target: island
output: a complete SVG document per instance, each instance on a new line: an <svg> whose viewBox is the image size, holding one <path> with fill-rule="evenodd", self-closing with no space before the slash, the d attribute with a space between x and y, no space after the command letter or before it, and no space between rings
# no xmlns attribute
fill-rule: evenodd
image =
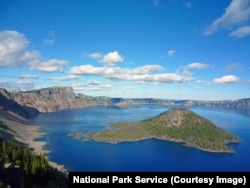
<svg viewBox="0 0 250 188"><path fill-rule="evenodd" d="M108 128L100 132L92 133L71 133L68 135L79 139L83 137L87 140L94 140L100 142L116 143L128 141L136 141L148 139L153 138L183 143L188 146L197 148L205 151L214 152L236 152L227 144L239 142L239 138L220 128L210 121L188 109L184 108L172 108L156 116L142 121L134 122L120 122L111 124Z"/></svg>

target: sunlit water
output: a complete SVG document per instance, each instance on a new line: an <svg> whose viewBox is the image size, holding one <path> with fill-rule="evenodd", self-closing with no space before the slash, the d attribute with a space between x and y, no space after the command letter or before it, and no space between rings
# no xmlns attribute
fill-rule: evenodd
<svg viewBox="0 0 250 188"><path fill-rule="evenodd" d="M190 107L191 110L213 122L218 126L226 130L240 138L241 142L236 144L231 145L237 153L214 153L202 151L198 149L185 146L180 143L154 139L134 142L125 142L117 144L102 143L93 141L85 141L68 136L70 132L87 132L100 131L106 128L113 122L126 121L139 121L159 114L169 109L169 106L147 105L140 105L124 109L110 108L89 108L74 110L70 110L52 113L41 114L29 120L33 123L41 127L42 131L48 134L39 139L47 142L45 149L51 151L48 155L49 159L65 166L69 171L84 171L88 172L93 171L149 171L215 171L250 171L250 110L236 110L202 107Z"/></svg>

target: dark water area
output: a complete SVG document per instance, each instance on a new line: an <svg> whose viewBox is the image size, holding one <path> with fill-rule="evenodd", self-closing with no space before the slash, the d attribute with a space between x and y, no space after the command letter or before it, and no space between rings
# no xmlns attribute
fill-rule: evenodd
<svg viewBox="0 0 250 188"><path fill-rule="evenodd" d="M41 127L41 130L47 134L37 140L46 141L45 149L51 151L48 155L49 160L62 164L71 171L96 172L106 172L119 171L123 172L130 171L164 172L171 171L202 171L206 172L213 171L250 171L250 111L241 109L228 109L209 107L187 107L191 110L216 124L220 128L224 129L240 138L240 143L229 144L237 153L215 153L203 151L192 147L188 147L180 143L154 139L132 142L125 142L117 144L113 144L91 141L85 141L68 136L69 133L76 132L94 132L106 129L111 123L123 121L138 121L155 116L171 108L170 106L150 105L138 105L123 109L115 108L89 108L41 114L29 120L33 123Z"/></svg>

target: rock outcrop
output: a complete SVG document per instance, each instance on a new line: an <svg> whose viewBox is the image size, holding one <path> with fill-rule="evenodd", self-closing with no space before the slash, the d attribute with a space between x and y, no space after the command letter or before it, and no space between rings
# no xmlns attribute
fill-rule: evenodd
<svg viewBox="0 0 250 188"><path fill-rule="evenodd" d="M6 112L11 112L19 116L26 118L37 115L39 112L37 109L31 106L24 105L19 103L12 98L12 93L11 93L4 89L0 89L0 109L3 110L8 111Z"/></svg>
<svg viewBox="0 0 250 188"><path fill-rule="evenodd" d="M2 100L0 102L0 107L2 106L3 109L11 111L25 117L36 115L37 113L54 112L66 109L70 109L81 108L92 106L96 106L102 104L98 100L98 98L91 97L79 94L80 95L76 95L73 91L71 87L53 87L47 88L42 89L23 92L9 92L4 89L0 89L0 96Z"/></svg>
<svg viewBox="0 0 250 188"><path fill-rule="evenodd" d="M18 115L26 118L37 115L39 113L54 112L63 110L68 109L73 109L89 107L98 106L108 106L125 107L129 105L142 104L155 104L162 105L185 106L209 106L231 108L246 109L250 109L250 98L246 99L233 100L217 101L204 101L182 100L169 100L149 98L129 99L120 98L98 97L94 97L88 96L81 94L74 94L72 87L52 87L36 90L17 92L11 92L0 88L0 109L12 112Z"/></svg>

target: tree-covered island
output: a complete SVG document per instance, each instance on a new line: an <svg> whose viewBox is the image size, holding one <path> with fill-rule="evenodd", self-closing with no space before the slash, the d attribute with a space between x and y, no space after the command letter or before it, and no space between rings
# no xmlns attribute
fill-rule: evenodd
<svg viewBox="0 0 250 188"><path fill-rule="evenodd" d="M142 121L136 122L120 122L111 124L109 128L103 131L95 133L88 133L83 135L85 139L92 139L100 142L117 143L127 141L135 141L147 139L154 138L178 142L182 142L189 146L195 147L206 151L215 152L233 152L235 151L226 144L233 142L239 142L239 139L235 136L224 130L218 127L213 123L189 110L184 108L172 108L167 111L160 114L156 116ZM77 138L81 138L81 134L77 133ZM70 136L75 136L75 134L71 132Z"/></svg>

